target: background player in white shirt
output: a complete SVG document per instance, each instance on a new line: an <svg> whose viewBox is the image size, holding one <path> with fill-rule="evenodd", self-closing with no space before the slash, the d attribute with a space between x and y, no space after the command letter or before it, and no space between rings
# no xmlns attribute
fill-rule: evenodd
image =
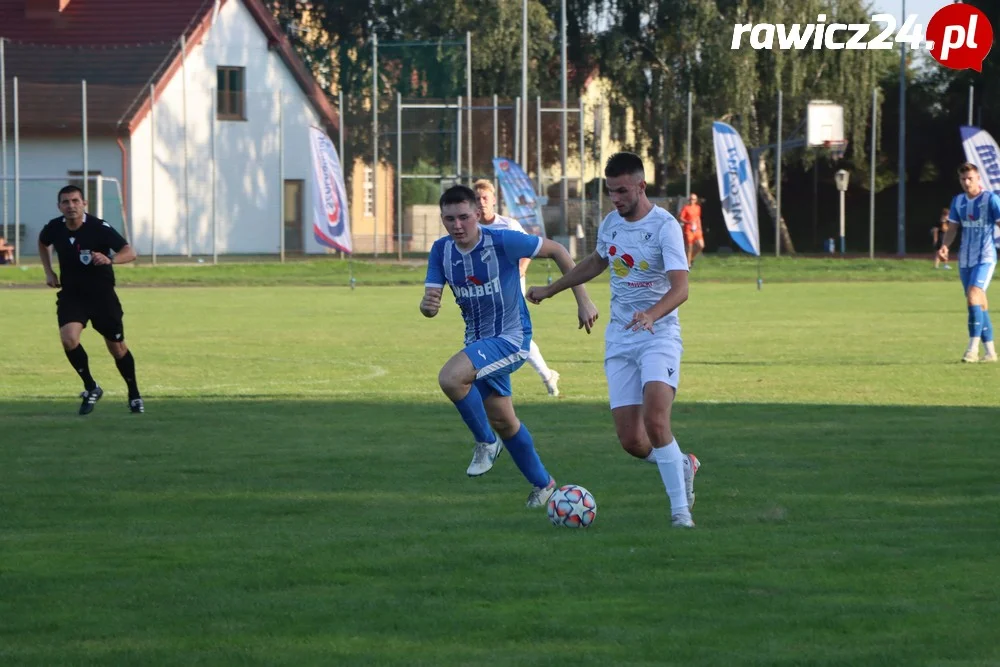
<svg viewBox="0 0 1000 667"><path fill-rule="evenodd" d="M480 215L480 225L493 229L507 229L527 233L519 222L515 219L500 215L496 213L496 195L494 186L489 180L481 179L473 184L477 199ZM543 357L537 344L532 339L527 362L539 375L543 382L549 395L553 397L559 397L558 382L560 378L559 373L549 368ZM532 259L526 258L521 260L519 267L522 293L525 291L525 275Z"/></svg>
<svg viewBox="0 0 1000 667"><path fill-rule="evenodd" d="M650 202L645 193L644 168L640 157L624 151L610 156L605 168L608 193L617 210L606 217L598 230L597 250L549 286L528 288L526 298L536 304L564 290L589 281L611 267L611 318L605 334L605 365L611 408L620 444L629 454L657 465L670 502L672 526L687 528L694 526L690 511L694 501L693 480L700 464L694 455L682 453L670 428L671 408L679 381L682 347L677 308L688 299L688 264L680 226L670 213Z"/></svg>
<svg viewBox="0 0 1000 667"><path fill-rule="evenodd" d="M947 261L950 247L959 227L963 228L959 251L959 275L967 298L969 343L961 362L974 363L979 361L996 362L998 358L996 352L986 293L997 263L997 252L994 240L994 230L1000 222L1000 197L982 188L980 175L977 166L967 162L959 168L960 182L964 191L953 199L948 218L950 224L938 251L940 259ZM985 354L980 360L979 353L980 341L985 346Z"/></svg>

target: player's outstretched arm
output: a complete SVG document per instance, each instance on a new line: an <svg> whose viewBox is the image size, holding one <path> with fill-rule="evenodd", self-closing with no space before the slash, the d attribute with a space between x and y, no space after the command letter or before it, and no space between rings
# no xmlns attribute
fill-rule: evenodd
<svg viewBox="0 0 1000 667"><path fill-rule="evenodd" d="M424 295L420 305L420 311L426 318L431 318L437 315L439 311L441 303L442 288L426 287Z"/></svg>
<svg viewBox="0 0 1000 667"><path fill-rule="evenodd" d="M949 247L956 237L959 224L951 224L946 232L945 232L944 237L941 242L941 246L938 252L939 256L942 260L947 261L949 254Z"/></svg>
<svg viewBox="0 0 1000 667"><path fill-rule="evenodd" d="M556 259L555 255L543 255L546 249L546 244L550 243L558 248L554 252L561 250L569 264L571 270L566 270L560 265L563 276L547 286L541 287L532 287L527 290L526 298L532 303L537 304L546 299L554 296L565 289L574 288L587 282L600 275L608 267L608 261L596 252L589 255L579 263L574 266L568 253L562 245L546 239L538 256L551 256Z"/></svg>
<svg viewBox="0 0 1000 667"><path fill-rule="evenodd" d="M551 293L543 296L533 295L530 289L526 296L530 302L536 303L565 289L569 288L573 290L578 306L578 314L579 328L584 328L589 335L598 317L598 312L582 284L601 273L607 265L606 261L595 274L593 268L586 272L580 270L592 257L587 258L577 266L566 249L561 244L545 238L537 256L549 257L554 260L562 273L562 277L546 288L531 288L532 290L543 289Z"/></svg>
<svg viewBox="0 0 1000 667"><path fill-rule="evenodd" d="M654 331L653 326L656 321L672 312L686 301L689 293L688 272L683 270L674 270L666 272L670 283L670 290L651 307L644 311L636 311L631 320L624 328L636 331L644 329L652 333Z"/></svg>

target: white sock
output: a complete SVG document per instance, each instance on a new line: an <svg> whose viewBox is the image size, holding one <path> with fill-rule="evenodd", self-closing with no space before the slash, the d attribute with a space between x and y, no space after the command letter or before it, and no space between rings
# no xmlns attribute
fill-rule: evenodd
<svg viewBox="0 0 1000 667"><path fill-rule="evenodd" d="M970 337L970 341L967 350L967 354L978 353L978 351L981 339L980 337Z"/></svg>
<svg viewBox="0 0 1000 667"><path fill-rule="evenodd" d="M982 344L985 346L986 355L991 357L996 356L995 344L994 341L990 341Z"/></svg>
<svg viewBox="0 0 1000 667"><path fill-rule="evenodd" d="M666 446L654 448L653 453L670 502L672 515L689 513L684 476L683 455L675 438Z"/></svg>
<svg viewBox="0 0 1000 667"><path fill-rule="evenodd" d="M647 456L643 460L649 463L657 464L656 451L654 447Z"/></svg>
<svg viewBox="0 0 1000 667"><path fill-rule="evenodd" d="M543 381L547 381L551 374L551 370L547 365L536 343L533 339L530 343L529 355L527 361L539 375Z"/></svg>

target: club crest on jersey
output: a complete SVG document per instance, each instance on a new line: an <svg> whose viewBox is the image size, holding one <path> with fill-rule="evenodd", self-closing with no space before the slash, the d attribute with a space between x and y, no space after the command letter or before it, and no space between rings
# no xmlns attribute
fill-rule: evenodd
<svg viewBox="0 0 1000 667"><path fill-rule="evenodd" d="M75 237L72 236L68 238L70 243L71 244L75 243Z"/></svg>
<svg viewBox="0 0 1000 667"><path fill-rule="evenodd" d="M492 250L488 248L481 251L481 261L486 262L490 261L492 257Z"/></svg>
<svg viewBox="0 0 1000 667"><path fill-rule="evenodd" d="M645 232L642 236L644 242L649 242L652 238L653 234L649 232Z"/></svg>
<svg viewBox="0 0 1000 667"><path fill-rule="evenodd" d="M81 263L85 265L90 265L92 261L92 255L91 250L81 250L79 255Z"/></svg>

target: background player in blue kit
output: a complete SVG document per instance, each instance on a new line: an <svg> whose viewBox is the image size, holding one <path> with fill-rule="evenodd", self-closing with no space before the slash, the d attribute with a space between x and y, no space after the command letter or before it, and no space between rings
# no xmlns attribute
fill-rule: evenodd
<svg viewBox="0 0 1000 667"><path fill-rule="evenodd" d="M950 225L942 240L938 255L943 261L948 259L950 245L954 240L957 230L961 226L962 234L959 249L959 273L967 300L968 312L968 327L970 340L962 361L968 363L997 361L992 325L988 310L987 290L997 264L997 251L994 242L994 229L1000 222L1000 197L982 188L980 175L977 166L966 162L959 169L960 182L964 191L953 199L948 218ZM979 353L980 341L986 350L981 360Z"/></svg>
<svg viewBox="0 0 1000 667"><path fill-rule="evenodd" d="M477 442L467 474L474 478L489 471L505 446L518 468L533 487L527 499L527 507L543 507L555 488L555 482L543 465L534 447L530 431L518 420L512 405L510 375L520 367L528 357L532 333L530 317L521 291L519 261L524 258L551 257L564 274L575 266L566 249L554 241L513 231L480 228L476 194L466 186L457 185L446 190L440 200L442 221L449 235L436 240L430 253L424 295L420 305L421 314L432 318L439 312L443 288L447 284L454 294L466 325L464 349L450 358L439 372L439 385L454 404ZM573 290L578 304L579 326L589 333L599 314L581 285Z"/></svg>

